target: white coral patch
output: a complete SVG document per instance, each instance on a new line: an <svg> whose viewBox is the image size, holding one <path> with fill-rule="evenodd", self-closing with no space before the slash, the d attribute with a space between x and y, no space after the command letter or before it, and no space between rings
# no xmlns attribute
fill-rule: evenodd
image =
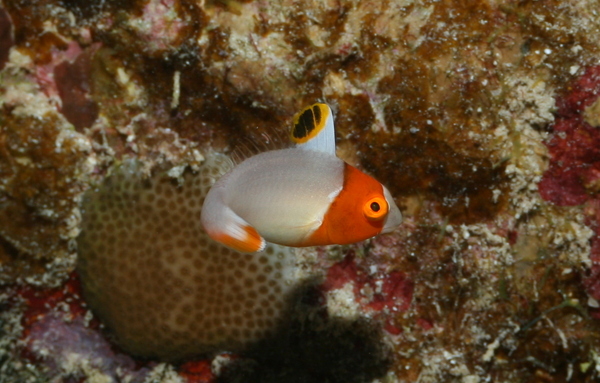
<svg viewBox="0 0 600 383"><path fill-rule="evenodd" d="M326 295L326 305L329 316L347 319L356 319L360 314L360 307L356 299L354 292L354 283L350 282L345 284L342 288L331 290Z"/></svg>

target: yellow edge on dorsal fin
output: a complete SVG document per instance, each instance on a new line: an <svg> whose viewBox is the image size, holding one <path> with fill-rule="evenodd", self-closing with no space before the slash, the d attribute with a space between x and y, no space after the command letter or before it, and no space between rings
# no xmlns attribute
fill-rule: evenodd
<svg viewBox="0 0 600 383"><path fill-rule="evenodd" d="M302 110L302 111L295 115L293 122L293 127L290 134L290 137L293 142L297 144L303 144L313 139L325 128L327 120L330 116L331 111L327 105L322 103L316 103Z"/></svg>

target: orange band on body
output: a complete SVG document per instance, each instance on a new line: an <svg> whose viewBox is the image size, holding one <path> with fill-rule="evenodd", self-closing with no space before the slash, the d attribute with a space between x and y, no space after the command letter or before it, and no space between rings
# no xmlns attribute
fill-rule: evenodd
<svg viewBox="0 0 600 383"><path fill-rule="evenodd" d="M324 216L322 224L307 240L302 246L310 246L334 244L347 244L361 241L377 235L382 230L384 223L383 219L375 221L366 218L364 214L364 204L374 197L380 197L384 199L382 185L372 177L364 173L351 165L345 164L344 171L344 182L342 190L332 203Z"/></svg>

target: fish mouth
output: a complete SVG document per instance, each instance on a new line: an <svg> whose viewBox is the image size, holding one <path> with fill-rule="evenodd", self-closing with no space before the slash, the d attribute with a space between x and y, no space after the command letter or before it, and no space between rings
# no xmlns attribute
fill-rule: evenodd
<svg viewBox="0 0 600 383"><path fill-rule="evenodd" d="M391 232L398 228L402 222L402 215L399 209L395 203L393 198L388 190L384 186L384 195L389 207L388 215L385 220L384 225L381 232L383 234Z"/></svg>

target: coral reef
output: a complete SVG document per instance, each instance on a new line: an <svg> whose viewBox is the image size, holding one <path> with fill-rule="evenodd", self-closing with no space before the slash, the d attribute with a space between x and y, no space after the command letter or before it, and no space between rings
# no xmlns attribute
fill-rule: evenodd
<svg viewBox="0 0 600 383"><path fill-rule="evenodd" d="M279 2L164 0L99 1L2 0L0 8L0 373L7 382L63 381L224 382L328 381L333 382L434 382L595 381L600 374L600 303L600 205L598 198L598 139L600 25L597 0L547 1L308 1L284 0ZM102 184L121 162L136 160L142 178L169 168L174 179L201 165L203 156L212 151L231 154L237 147L268 146L290 125L294 112L317 101L330 103L336 117L338 155L387 185L407 220L396 232L360 244L296 251L293 279L304 282L291 288L288 324L242 352L205 355L176 366L156 360L134 360L111 342L98 318L88 312L74 282L83 193ZM84 285L99 277L91 268L81 275ZM131 304L143 316L144 302Z"/></svg>

